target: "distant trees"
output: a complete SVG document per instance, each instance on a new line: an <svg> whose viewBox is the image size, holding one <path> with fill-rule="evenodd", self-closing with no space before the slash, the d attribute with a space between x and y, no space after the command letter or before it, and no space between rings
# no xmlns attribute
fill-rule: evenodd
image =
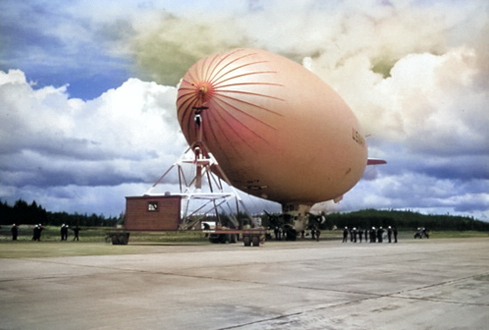
<svg viewBox="0 0 489 330"><path fill-rule="evenodd" d="M351 227L364 228L393 226L401 230L413 230L419 227L424 227L430 230L445 230L464 231L468 230L483 231L489 231L489 223L478 220L468 217L444 215L425 215L420 213L409 211L383 210L368 209L360 211L347 213L334 213L328 215L328 223L336 225L339 229L346 226Z"/></svg>
<svg viewBox="0 0 489 330"><path fill-rule="evenodd" d="M46 223L47 217L47 211L40 206L39 207L34 200L30 205L26 202L22 200L17 200L13 207L9 205L5 202L0 202L0 224L5 225L9 224L10 225L14 223L21 224L27 224Z"/></svg>
<svg viewBox="0 0 489 330"><path fill-rule="evenodd" d="M40 223L46 225L60 226L63 224L67 224L71 226L87 226L91 227L98 226L107 226L111 227L116 225L120 220L122 216L116 217L111 217L107 218L102 215L98 215L94 214L90 215L84 214L69 214L65 212L51 212L47 211L40 205L38 205L35 200L31 204L19 199L12 207L8 203L0 201L0 225L25 224L31 225Z"/></svg>

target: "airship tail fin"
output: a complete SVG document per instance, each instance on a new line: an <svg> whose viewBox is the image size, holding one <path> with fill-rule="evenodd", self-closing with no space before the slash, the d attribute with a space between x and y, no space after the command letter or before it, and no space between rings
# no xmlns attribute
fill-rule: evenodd
<svg viewBox="0 0 489 330"><path fill-rule="evenodd" d="M380 165L388 163L384 160L375 158L368 158L367 161L367 165Z"/></svg>

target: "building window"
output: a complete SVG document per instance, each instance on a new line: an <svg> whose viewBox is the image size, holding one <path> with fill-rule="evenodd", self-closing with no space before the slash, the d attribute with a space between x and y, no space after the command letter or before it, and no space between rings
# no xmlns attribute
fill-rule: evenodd
<svg viewBox="0 0 489 330"><path fill-rule="evenodd" d="M152 202L148 202L148 211L149 211L153 212L158 211L158 202L150 201Z"/></svg>

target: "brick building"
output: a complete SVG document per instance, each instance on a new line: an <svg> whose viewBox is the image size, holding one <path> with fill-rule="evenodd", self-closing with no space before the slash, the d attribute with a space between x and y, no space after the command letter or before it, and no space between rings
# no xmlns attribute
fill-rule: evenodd
<svg viewBox="0 0 489 330"><path fill-rule="evenodd" d="M126 197L126 211L125 215L124 228L127 230L139 231L137 230L152 231L162 231L177 230L180 223L181 196L173 196L169 195L159 196L155 196L143 195L145 196Z"/></svg>

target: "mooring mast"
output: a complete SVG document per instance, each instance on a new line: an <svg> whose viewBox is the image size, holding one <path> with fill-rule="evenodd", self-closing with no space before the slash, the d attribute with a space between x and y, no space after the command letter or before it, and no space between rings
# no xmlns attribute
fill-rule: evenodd
<svg viewBox="0 0 489 330"><path fill-rule="evenodd" d="M250 222L255 225L255 222L247 210L238 193L220 167L217 161L208 150L205 144L202 140L202 128L204 124L202 112L208 107L194 107L194 119L197 132L197 140L183 154L153 185L145 195L153 195L154 188L175 168L178 172L179 187L180 191L176 194L172 193L165 193L172 195L178 195L182 197L182 201L180 230L187 230L193 227L208 213L215 213L217 221L220 224L219 211L228 215L235 228L243 229L243 223L238 220L241 206ZM191 177L187 177L189 166L193 168Z"/></svg>

